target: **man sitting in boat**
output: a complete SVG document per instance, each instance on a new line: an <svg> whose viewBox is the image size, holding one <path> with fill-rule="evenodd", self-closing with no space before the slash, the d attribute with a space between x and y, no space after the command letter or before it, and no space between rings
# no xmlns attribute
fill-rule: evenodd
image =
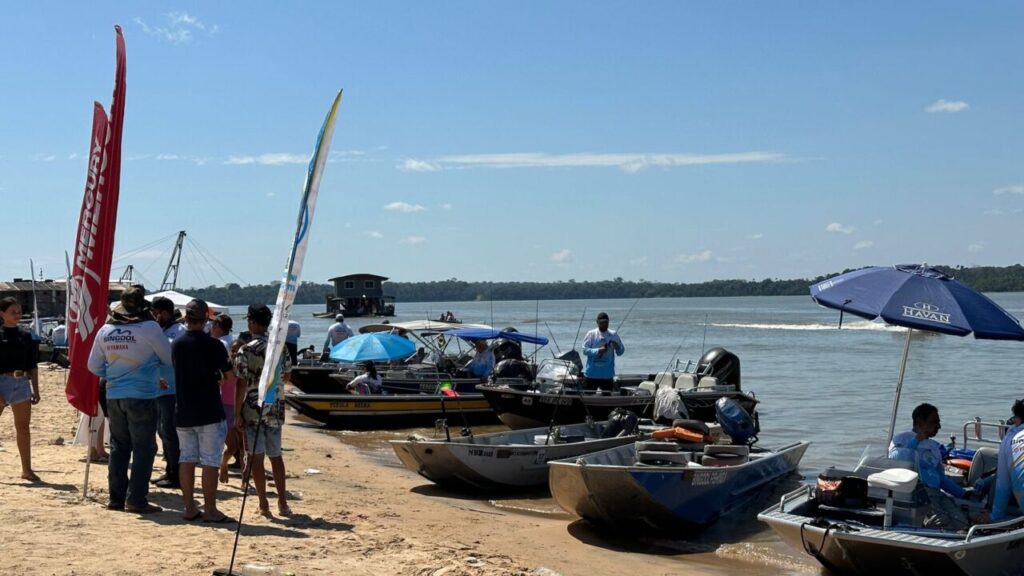
<svg viewBox="0 0 1024 576"><path fill-rule="evenodd" d="M382 394L382 380L378 374L375 366L372 361L364 363L364 373L353 379L346 385L346 389L352 394L361 395Z"/></svg>
<svg viewBox="0 0 1024 576"><path fill-rule="evenodd" d="M488 378L494 368L495 362L494 354L488 347L486 341L482 340L478 340L474 343L475 353L473 357L466 366L465 371L469 374L484 379Z"/></svg>
<svg viewBox="0 0 1024 576"><path fill-rule="evenodd" d="M924 523L925 527L961 530L969 527L969 522L965 513L949 495L959 498L965 498L965 490L945 475L942 455L940 445L932 439L942 427L937 407L923 402L912 411L913 429L894 436L889 447L889 458L913 462L919 475L919 482L918 486L922 487L927 497L930 514Z"/></svg>
<svg viewBox="0 0 1024 576"><path fill-rule="evenodd" d="M1013 417L1011 421L1013 427L1006 431L1000 446L996 477L996 485L991 515L980 520L998 522L1006 519L1011 492L1019 506L1024 500L1024 400L1017 400L1012 407Z"/></svg>

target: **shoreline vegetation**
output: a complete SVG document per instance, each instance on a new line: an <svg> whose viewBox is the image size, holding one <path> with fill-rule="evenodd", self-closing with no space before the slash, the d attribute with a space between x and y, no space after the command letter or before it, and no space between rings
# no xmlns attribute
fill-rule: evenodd
<svg viewBox="0 0 1024 576"><path fill-rule="evenodd" d="M811 284L851 270L847 270L807 279L719 280L697 283L673 283L617 278L599 281L515 282L483 282L452 279L427 282L385 282L384 293L403 303L424 302L596 299L625 298L775 296L806 295ZM1024 266L1016 264L1002 267L992 266L967 267L935 266L939 270L983 292L1011 292L1024 291ZM186 290L195 297L226 305L242 305L254 302L273 302L276 298L279 283L243 286L235 283ZM295 298L295 304L324 304L326 294L334 295L333 284L307 283L301 285Z"/></svg>

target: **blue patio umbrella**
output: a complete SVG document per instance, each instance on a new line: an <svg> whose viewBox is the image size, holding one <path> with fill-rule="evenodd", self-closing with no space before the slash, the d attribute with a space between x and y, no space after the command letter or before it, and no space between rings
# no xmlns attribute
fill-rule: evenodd
<svg viewBox="0 0 1024 576"><path fill-rule="evenodd" d="M976 339L1024 340L1024 330L1019 321L986 296L937 270L923 264L886 267L870 267L840 275L815 284L810 287L811 298L818 304L869 319L881 318L889 324L908 328L894 401L888 439L892 438L909 349L912 331L920 330L963 336L973 333Z"/></svg>
<svg viewBox="0 0 1024 576"><path fill-rule="evenodd" d="M330 358L343 362L387 361L408 357L416 352L416 347L415 343L401 336L385 333L368 333L350 337L332 347L330 351Z"/></svg>

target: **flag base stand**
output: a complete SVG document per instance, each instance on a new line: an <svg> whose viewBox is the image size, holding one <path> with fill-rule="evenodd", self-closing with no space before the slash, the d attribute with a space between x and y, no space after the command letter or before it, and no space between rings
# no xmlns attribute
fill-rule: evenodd
<svg viewBox="0 0 1024 576"><path fill-rule="evenodd" d="M227 568L217 568L212 572L213 576L250 576L246 573L241 571L237 568L232 570Z"/></svg>

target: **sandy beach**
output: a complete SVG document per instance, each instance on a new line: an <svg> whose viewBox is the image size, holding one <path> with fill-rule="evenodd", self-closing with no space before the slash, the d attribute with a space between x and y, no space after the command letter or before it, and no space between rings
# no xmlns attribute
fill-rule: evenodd
<svg viewBox="0 0 1024 576"><path fill-rule="evenodd" d="M792 565L785 557L771 558L744 553L744 544L683 551L629 542L613 543L592 533L584 524L567 517L545 517L505 511L488 503L487 496L467 497L441 491L413 473L377 462L318 429L295 423L294 417L283 434L293 517L260 518L253 497L247 500L236 564L247 574L302 574L519 575L561 575L580 574L617 576L638 571L647 574L791 573L808 571L810 565ZM40 367L42 402L32 409L33 466L44 482L33 484L20 480L12 417L7 409L0 420L0 541L5 542L4 572L14 574L207 574L229 563L235 527L182 521L180 491L153 489L150 499L166 510L147 516L107 511L106 465L91 465L88 500L81 497L85 448L70 445L78 415L63 397L64 370ZM240 478L236 476L219 491L220 509L236 519L241 505Z"/></svg>

